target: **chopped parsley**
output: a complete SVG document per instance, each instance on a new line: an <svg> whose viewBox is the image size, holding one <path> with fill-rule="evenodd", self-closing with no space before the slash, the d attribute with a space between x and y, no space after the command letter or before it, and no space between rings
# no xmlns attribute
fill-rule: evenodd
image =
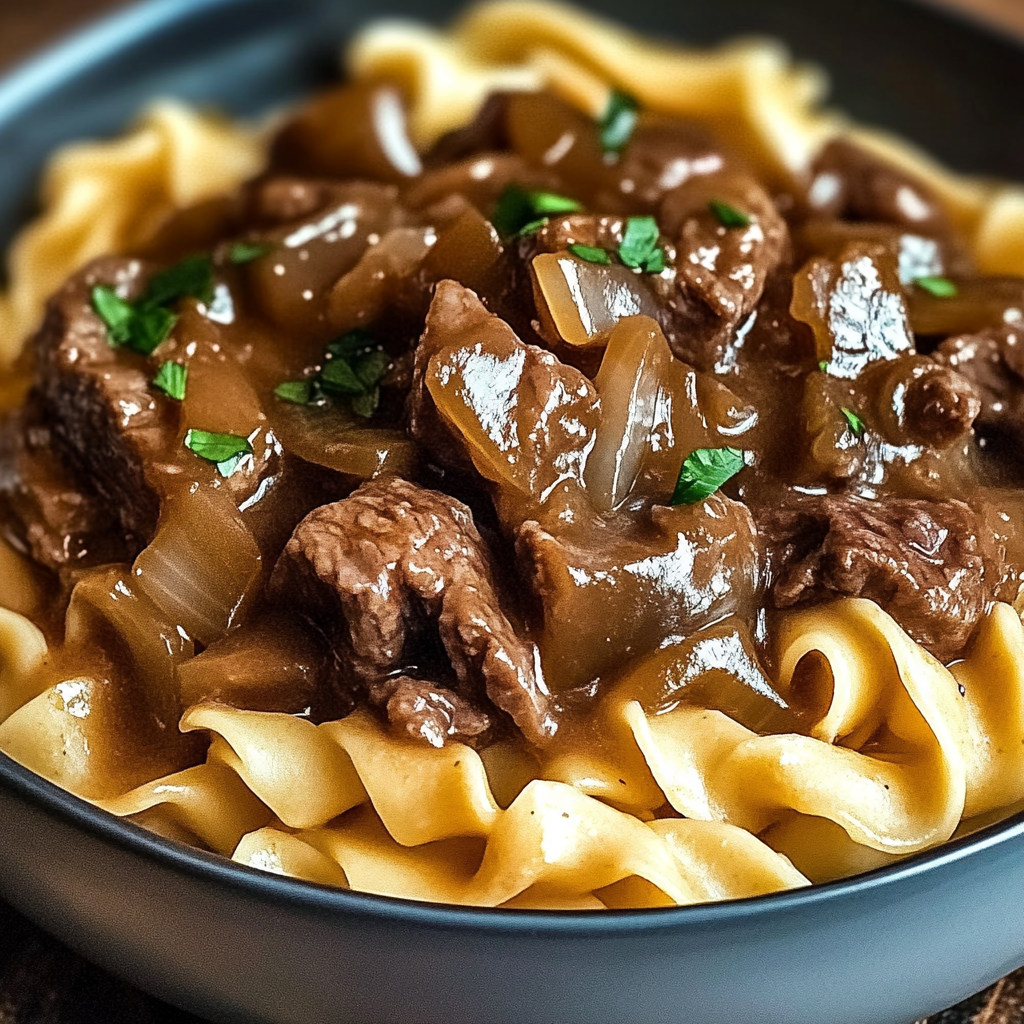
<svg viewBox="0 0 1024 1024"><path fill-rule="evenodd" d="M502 238L509 238L518 234L529 233L543 226L549 216L578 212L583 208L578 201L558 194L541 191L527 190L515 184L509 184L499 199L491 219L494 228Z"/></svg>
<svg viewBox="0 0 1024 1024"><path fill-rule="evenodd" d="M236 435L189 429L184 438L184 445L205 460L215 464L220 475L226 478L231 477L247 456L253 453L252 445L247 438Z"/></svg>
<svg viewBox="0 0 1024 1024"><path fill-rule="evenodd" d="M93 308L106 325L110 344L114 347L125 346L143 355L150 355L170 334L178 318L170 308L188 296L206 304L212 300L214 288L212 261L208 255L192 256L153 276L145 293L137 301L129 302L119 297L113 288L100 285L93 287L91 295Z"/></svg>
<svg viewBox="0 0 1024 1024"><path fill-rule="evenodd" d="M356 329L328 344L323 366L316 376L307 380L284 381L275 388L274 394L283 401L303 405L321 404L325 397L347 399L353 412L363 418L371 418L377 410L380 399L380 382L392 365L390 357L381 348L368 331Z"/></svg>
<svg viewBox="0 0 1024 1024"><path fill-rule="evenodd" d="M579 258L587 262L598 264L607 265L611 264L611 259L608 253L605 249L598 247L579 244L572 244L568 246L568 251Z"/></svg>
<svg viewBox="0 0 1024 1024"><path fill-rule="evenodd" d="M234 242L228 250L228 258L231 263L237 265L243 265L261 258L271 251L272 246L258 243Z"/></svg>
<svg viewBox="0 0 1024 1024"><path fill-rule="evenodd" d="M821 372L826 373L828 372L829 362L828 360L822 360L818 362L818 367Z"/></svg>
<svg viewBox="0 0 1024 1024"><path fill-rule="evenodd" d="M165 392L170 397L178 401L183 401L185 396L188 370L186 365L174 362L164 362L152 382L154 386Z"/></svg>
<svg viewBox="0 0 1024 1024"><path fill-rule="evenodd" d="M865 426L864 422L857 413L846 407L842 407L841 411L847 422L852 433L858 438L862 437L865 431Z"/></svg>
<svg viewBox="0 0 1024 1024"><path fill-rule="evenodd" d="M950 279L938 276L923 276L915 279L914 284L936 298L956 298L959 294L959 290L956 284Z"/></svg>
<svg viewBox="0 0 1024 1024"><path fill-rule="evenodd" d="M293 381L284 381L275 388L274 392L275 396L287 402L300 405L309 405L313 399L313 387L310 380L295 380Z"/></svg>
<svg viewBox="0 0 1024 1024"><path fill-rule="evenodd" d="M741 228L750 226L751 220L749 216L726 202L716 199L711 199L708 204L708 208L716 217L721 225L726 228Z"/></svg>
<svg viewBox="0 0 1024 1024"><path fill-rule="evenodd" d="M713 494L726 482L742 470L745 464L743 451L729 447L695 450L684 460L670 505L686 505L698 503Z"/></svg>
<svg viewBox="0 0 1024 1024"><path fill-rule="evenodd" d="M639 106L635 98L624 91L613 89L606 108L599 123L599 129L601 144L606 155L617 155L626 147L637 124Z"/></svg>
<svg viewBox="0 0 1024 1024"><path fill-rule="evenodd" d="M664 252L658 245L659 231L655 218L651 216L634 216L627 219L623 238L618 250L620 258L625 265L634 269L639 269L649 273L660 273L665 269Z"/></svg>

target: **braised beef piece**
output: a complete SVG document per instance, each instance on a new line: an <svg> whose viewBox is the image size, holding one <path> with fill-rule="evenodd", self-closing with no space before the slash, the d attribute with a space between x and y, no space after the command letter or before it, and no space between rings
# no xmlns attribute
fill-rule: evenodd
<svg viewBox="0 0 1024 1024"><path fill-rule="evenodd" d="M684 636L731 614L750 617L760 594L762 558L754 523L746 507L719 494L697 504L588 518L574 523L525 521L517 534L517 552L530 575L531 587L542 605L543 625L539 642L546 674L560 690L595 683L621 672L624 658L640 657L656 649L671 636Z"/></svg>
<svg viewBox="0 0 1024 1024"><path fill-rule="evenodd" d="M947 218L938 199L926 184L854 142L837 138L825 146L812 166L812 181L809 191L809 205L820 216L850 220L878 222L901 225L928 234L942 234L948 231Z"/></svg>
<svg viewBox="0 0 1024 1024"><path fill-rule="evenodd" d="M124 287L130 299L142 292L146 269L141 262L109 258L98 261L72 277L50 301L42 328L33 341L35 364L34 400L38 403L39 415L51 428L54 451L90 493L95 494L122 528L129 546L137 551L154 536L160 504L155 484L155 465L166 442L167 433L174 430L165 404L156 400L151 390L147 359L110 346L106 325L92 308L91 291L96 284Z"/></svg>
<svg viewBox="0 0 1024 1024"><path fill-rule="evenodd" d="M465 700L484 710L488 701L510 715L528 740L541 746L556 730L555 711L539 670L534 645L519 638L501 606L489 554L465 505L450 497L391 476L365 483L347 499L315 510L299 524L276 566L270 588L279 601L297 604L328 637L336 650L346 652L352 673L362 689L380 683L396 673L415 669L425 644L438 635L458 683L452 688Z"/></svg>
<svg viewBox="0 0 1024 1024"><path fill-rule="evenodd" d="M471 122L463 127L450 132L440 138L423 158L424 165L428 170L449 165L481 153L507 150L510 146L507 128L509 93L497 92L489 95Z"/></svg>
<svg viewBox="0 0 1024 1024"><path fill-rule="evenodd" d="M838 596L864 597L878 603L918 642L945 663L960 655L1004 574L993 540L982 520L968 505L959 501L934 502L892 497L877 502L853 496L801 497L763 512L758 528L768 544L772 600L779 609Z"/></svg>
<svg viewBox="0 0 1024 1024"><path fill-rule="evenodd" d="M453 690L430 682L403 675L369 684L368 693L370 702L385 709L390 723L410 738L439 748L449 741L467 743L474 746L486 738L493 725L491 716L482 708Z"/></svg>
<svg viewBox="0 0 1024 1024"><path fill-rule="evenodd" d="M1024 328L1016 324L1008 324L971 335L962 335L948 339L940 345L934 355L936 361L953 369L971 381L980 397L979 426L1007 433L1024 443Z"/></svg>

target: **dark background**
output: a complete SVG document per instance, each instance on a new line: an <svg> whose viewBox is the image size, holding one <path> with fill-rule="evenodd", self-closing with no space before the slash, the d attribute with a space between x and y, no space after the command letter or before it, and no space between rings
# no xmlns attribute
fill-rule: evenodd
<svg viewBox="0 0 1024 1024"><path fill-rule="evenodd" d="M159 1003L92 967L0 903L0 1024L200 1024L197 1019ZM125 0L0 0L0 70L100 13L122 6ZM930 1020L928 1024L1024 1024L1024 972L1017 972L988 991ZM1024 0L934 0L995 23L1024 38Z"/></svg>

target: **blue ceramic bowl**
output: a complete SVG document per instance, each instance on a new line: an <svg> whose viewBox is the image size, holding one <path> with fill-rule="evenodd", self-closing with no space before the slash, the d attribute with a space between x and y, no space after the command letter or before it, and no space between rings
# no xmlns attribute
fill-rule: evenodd
<svg viewBox="0 0 1024 1024"><path fill-rule="evenodd" d="M163 840L86 805L0 755L0 896L94 961L171 1002L219 1021L307 1024L342 1021L483 1024L490 1022L661 1022L679 1024L901 1024L956 1002L1024 962L1024 820L1021 816L902 864L842 882L761 898L688 908L595 914L493 911L432 906L329 889L268 875ZM370 0L159 0L127 11L51 51L0 83L0 245L30 211L34 183L47 152L69 139L114 132L150 97L168 93L249 115L297 97L334 78L337 44L353 27L383 11ZM1006 40L903 0L861 0L840 4L811 0L636 0L621 6L607 0L590 5L642 29L704 43L749 30L774 34L833 72L838 103L858 118L898 130L960 168L1024 178L1024 52ZM389 2L388 11L441 19L453 14L455 3L416 4Z"/></svg>

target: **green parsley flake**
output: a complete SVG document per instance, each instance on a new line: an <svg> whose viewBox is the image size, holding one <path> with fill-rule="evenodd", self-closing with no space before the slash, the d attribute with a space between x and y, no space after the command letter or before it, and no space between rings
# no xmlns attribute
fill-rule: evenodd
<svg viewBox="0 0 1024 1024"><path fill-rule="evenodd" d="M274 391L275 396L284 401L300 405L309 405L314 399L312 381L306 380L284 381L276 387Z"/></svg>
<svg viewBox="0 0 1024 1024"><path fill-rule="evenodd" d="M708 208L716 217L724 228L741 228L750 226L751 220L749 216L729 204L717 199L711 199L708 204Z"/></svg>
<svg viewBox="0 0 1024 1024"><path fill-rule="evenodd" d="M696 504L713 494L726 482L742 470L745 464L743 451L729 447L713 449L696 449L684 460L671 501L672 506Z"/></svg>
<svg viewBox="0 0 1024 1024"><path fill-rule="evenodd" d="M153 276L145 293L140 299L130 303L120 298L114 289L104 286L94 286L91 295L93 308L106 324L108 331L108 340L113 347L125 346L143 355L150 355L170 334L178 318L170 308L183 298L191 297L205 303L212 301L214 288L212 262L208 255L193 256Z"/></svg>
<svg viewBox="0 0 1024 1024"><path fill-rule="evenodd" d="M655 218L651 216L637 216L627 218L623 239L619 247L619 257L626 266L650 273L660 273L665 269L664 252L658 245L659 231Z"/></svg>
<svg viewBox="0 0 1024 1024"><path fill-rule="evenodd" d="M140 301L139 306L144 309L171 305L189 296L207 304L212 301L214 288L212 259L207 255L198 255L187 258L179 263L155 275L151 280L146 293Z"/></svg>
<svg viewBox="0 0 1024 1024"><path fill-rule="evenodd" d="M498 201L491 219L494 228L502 238L509 238L521 233L529 233L540 228L549 216L577 212L582 209L581 204L574 199L548 192L527 190L511 183L504 191Z"/></svg>
<svg viewBox="0 0 1024 1024"><path fill-rule="evenodd" d="M183 401L185 396L188 370L187 366L174 362L164 362L152 382L154 386L165 392L170 397L178 401Z"/></svg>
<svg viewBox="0 0 1024 1024"><path fill-rule="evenodd" d="M617 155L623 150L630 140L637 122L639 105L633 96L615 88L610 95L608 104L599 124L600 138L602 147L606 155Z"/></svg>
<svg viewBox="0 0 1024 1024"><path fill-rule="evenodd" d="M953 281L947 278L936 276L923 276L915 279L914 284L936 298L956 298L959 294L959 289Z"/></svg>
<svg viewBox="0 0 1024 1024"><path fill-rule="evenodd" d="M587 262L605 265L609 265L611 261L609 254L603 248L579 244L572 244L568 246L568 251L579 258Z"/></svg>
<svg viewBox="0 0 1024 1024"><path fill-rule="evenodd" d="M828 360L822 360L818 362L818 367L821 372L826 373L828 372L829 362Z"/></svg>
<svg viewBox="0 0 1024 1024"><path fill-rule="evenodd" d="M272 246L264 244L240 242L235 242L229 247L228 258L231 263L237 265L243 265L261 258L271 252Z"/></svg>
<svg viewBox="0 0 1024 1024"><path fill-rule="evenodd" d="M283 382L275 388L275 395L284 401L304 405L320 404L326 395L349 400L352 411L363 418L371 418L377 410L380 399L380 382L391 367L392 361L367 330L356 329L328 344L324 365L316 376L308 380Z"/></svg>
<svg viewBox="0 0 1024 1024"><path fill-rule="evenodd" d="M855 412L848 408L842 406L841 411L847 422L852 433L858 438L862 437L865 431L865 426L864 422Z"/></svg>
<svg viewBox="0 0 1024 1024"><path fill-rule="evenodd" d="M185 434L184 445L205 460L216 464L219 473L226 478L230 477L241 465L245 458L253 453L253 448L247 438L241 436L191 429Z"/></svg>

